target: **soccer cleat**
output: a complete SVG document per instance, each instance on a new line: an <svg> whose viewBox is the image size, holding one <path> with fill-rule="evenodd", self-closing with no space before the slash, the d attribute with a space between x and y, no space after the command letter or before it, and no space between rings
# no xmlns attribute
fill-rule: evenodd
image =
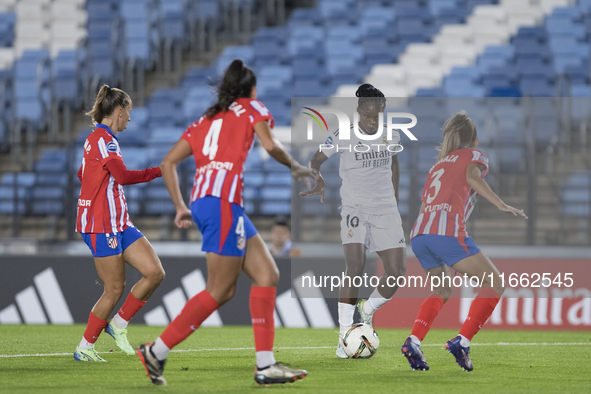
<svg viewBox="0 0 591 394"><path fill-rule="evenodd" d="M424 356L423 352L421 350L420 345L415 344L409 336L403 345L401 349L402 354L406 357L410 365L413 370L426 371L430 369L426 362Z"/></svg>
<svg viewBox="0 0 591 394"><path fill-rule="evenodd" d="M470 351L470 348L461 346L460 342L462 338L458 335L457 337L452 339L447 342L446 347L454 356L458 365L465 371L473 371L473 365L468 355Z"/></svg>
<svg viewBox="0 0 591 394"><path fill-rule="evenodd" d="M154 343L146 343L148 344L143 344L138 348L137 353L145 369L153 384L158 385L167 385L166 379L163 376L163 372L166 361L167 360L161 361L156 358L151 351L151 347L152 347Z"/></svg>
<svg viewBox="0 0 591 394"><path fill-rule="evenodd" d="M106 362L106 360L105 360L98 355L95 350L94 347L86 349L81 349L77 347L73 355L75 360L78 361L91 361Z"/></svg>
<svg viewBox="0 0 591 394"><path fill-rule="evenodd" d="M344 345L343 338L339 333L339 339L336 351L337 358L338 357L342 359L348 359L349 357L346 353L344 349Z"/></svg>
<svg viewBox="0 0 591 394"><path fill-rule="evenodd" d="M127 337L127 329L122 329L118 327L114 324L112 319L105 329L105 332L115 339L117 346L125 353L129 355L134 355L135 351L129 343Z"/></svg>
<svg viewBox="0 0 591 394"><path fill-rule="evenodd" d="M368 301L364 299L360 299L357 304L357 308L361 317L362 324L363 323L372 326L373 314L373 313L369 314L364 312L364 308L363 310L364 304Z"/></svg>
<svg viewBox="0 0 591 394"><path fill-rule="evenodd" d="M282 363L278 362L262 369L255 367L254 376L255 381L260 385L265 384L265 385L291 382L292 383L299 379L300 380L307 376L307 371L303 370L293 369Z"/></svg>

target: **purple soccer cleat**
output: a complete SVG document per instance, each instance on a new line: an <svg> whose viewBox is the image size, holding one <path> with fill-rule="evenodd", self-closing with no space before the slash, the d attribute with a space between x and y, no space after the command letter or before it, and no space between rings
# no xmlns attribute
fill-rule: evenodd
<svg viewBox="0 0 591 394"><path fill-rule="evenodd" d="M402 354L407 358L412 369L415 370L426 371L430 369L426 362L423 354L419 345L414 344L409 336L403 345L401 349Z"/></svg>
<svg viewBox="0 0 591 394"><path fill-rule="evenodd" d="M470 347L463 347L460 343L461 337L458 335L457 337L452 339L447 342L446 347L450 353L454 355L457 363L463 370L468 371L473 371L473 365L468 355L470 351Z"/></svg>

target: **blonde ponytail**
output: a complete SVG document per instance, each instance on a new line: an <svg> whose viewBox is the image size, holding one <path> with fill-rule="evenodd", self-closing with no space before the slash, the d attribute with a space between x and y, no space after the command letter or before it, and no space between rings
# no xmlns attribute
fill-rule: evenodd
<svg viewBox="0 0 591 394"><path fill-rule="evenodd" d="M125 108L131 104L131 99L127 93L117 88L111 88L107 85L103 85L100 89L98 93L92 109L85 114L90 116L95 124L100 123L104 118L109 117L118 106Z"/></svg>
<svg viewBox="0 0 591 394"><path fill-rule="evenodd" d="M443 141L437 149L439 152L437 160L440 160L444 158L450 153L463 147L473 147L477 134L476 127L465 111L461 111L447 120L444 125L443 132Z"/></svg>

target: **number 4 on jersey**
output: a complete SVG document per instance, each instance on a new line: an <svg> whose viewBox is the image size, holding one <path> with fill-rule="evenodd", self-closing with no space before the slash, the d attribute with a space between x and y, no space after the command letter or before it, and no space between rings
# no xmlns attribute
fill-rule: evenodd
<svg viewBox="0 0 591 394"><path fill-rule="evenodd" d="M236 230L235 231L238 236L243 237L245 236L244 222L244 218L245 217L241 216L238 218L238 222L236 226Z"/></svg>
<svg viewBox="0 0 591 394"><path fill-rule="evenodd" d="M204 156L209 156L209 160L213 160L217 153L219 136L221 131L223 119L218 119L213 121L205 138L203 147L202 152Z"/></svg>

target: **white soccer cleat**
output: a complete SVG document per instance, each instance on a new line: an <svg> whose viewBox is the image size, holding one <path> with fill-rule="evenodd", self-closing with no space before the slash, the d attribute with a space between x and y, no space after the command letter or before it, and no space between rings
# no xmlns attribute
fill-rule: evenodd
<svg viewBox="0 0 591 394"><path fill-rule="evenodd" d="M339 334L339 339L336 351L337 358L338 357L342 359L348 359L349 357L346 353L344 349L343 337Z"/></svg>
<svg viewBox="0 0 591 394"><path fill-rule="evenodd" d="M283 384L289 382L293 383L298 380L300 380L307 376L307 371L302 369L293 369L280 362L278 362L262 369L255 367L254 378L259 385L266 384L264 385L275 384Z"/></svg>
<svg viewBox="0 0 591 394"><path fill-rule="evenodd" d="M361 317L361 322L368 325L372 326L373 314L373 313L368 314L364 312L364 306L367 301L368 300L363 299L359 300L357 304L357 308Z"/></svg>

